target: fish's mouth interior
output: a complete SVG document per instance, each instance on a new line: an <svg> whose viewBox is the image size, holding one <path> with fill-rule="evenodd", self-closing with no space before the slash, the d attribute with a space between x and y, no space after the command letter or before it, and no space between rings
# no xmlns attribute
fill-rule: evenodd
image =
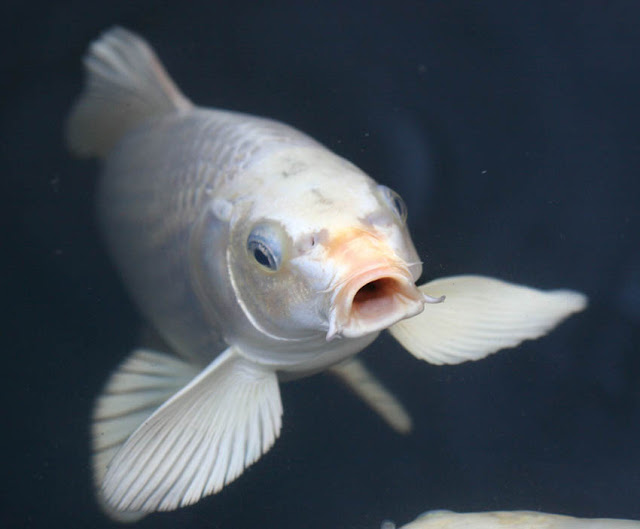
<svg viewBox="0 0 640 529"><path fill-rule="evenodd" d="M393 298L398 293L399 289L398 281L389 277L383 277L378 279L371 281L362 286L356 293L353 298L351 311L352 315L360 318L375 317L387 312L392 306L394 301Z"/></svg>
<svg viewBox="0 0 640 529"><path fill-rule="evenodd" d="M413 282L408 271L397 269L393 267L384 267L384 269L373 270L360 275L350 281L337 293L329 331L327 335L328 341L338 334L347 337L356 337L369 333L379 331L405 318L410 317L422 311L424 304L424 298Z"/></svg>

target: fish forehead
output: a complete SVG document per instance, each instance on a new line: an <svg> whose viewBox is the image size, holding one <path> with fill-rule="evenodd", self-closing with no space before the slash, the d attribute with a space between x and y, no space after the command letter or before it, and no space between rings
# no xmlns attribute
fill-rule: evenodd
<svg viewBox="0 0 640 529"><path fill-rule="evenodd" d="M249 197L252 203L251 216L256 219L268 218L281 223L293 238L312 232L327 230L332 234L346 227L359 224L361 219L380 209L381 205L375 191L376 182L349 162L323 148L294 148L277 152L257 162L249 169L247 177L252 190Z"/></svg>

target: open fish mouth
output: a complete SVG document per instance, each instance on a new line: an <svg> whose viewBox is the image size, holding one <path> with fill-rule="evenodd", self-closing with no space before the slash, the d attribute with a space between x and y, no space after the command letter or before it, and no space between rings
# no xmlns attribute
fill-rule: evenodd
<svg viewBox="0 0 640 529"><path fill-rule="evenodd" d="M329 329L326 336L327 342L338 336L353 338L382 330L403 319L414 316L424 309L425 298L415 285L407 268L399 264L392 264L379 267L357 274L335 290L329 321Z"/></svg>

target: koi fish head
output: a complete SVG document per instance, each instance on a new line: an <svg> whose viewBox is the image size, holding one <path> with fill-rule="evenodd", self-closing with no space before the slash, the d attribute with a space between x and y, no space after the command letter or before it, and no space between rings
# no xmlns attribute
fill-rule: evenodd
<svg viewBox="0 0 640 529"><path fill-rule="evenodd" d="M324 344L337 338L359 338L371 336L401 320L419 314L429 300L414 284L423 270L406 226L406 208L401 198L387 187L377 184L349 163L332 155L315 166L306 161L289 182L283 181L279 193L269 189L262 190L267 196L257 201L254 194L246 208L248 213L234 225L230 241L228 268L236 297L254 331L286 347L288 342L310 342L321 348L320 335Z"/></svg>

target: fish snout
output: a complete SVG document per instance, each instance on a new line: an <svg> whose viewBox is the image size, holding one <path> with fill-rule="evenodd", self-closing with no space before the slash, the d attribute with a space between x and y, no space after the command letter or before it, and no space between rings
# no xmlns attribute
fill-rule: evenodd
<svg viewBox="0 0 640 529"><path fill-rule="evenodd" d="M380 240L368 234L364 234L348 239L339 248L333 248L332 255L334 263L338 271L337 280L343 278L333 290L332 307L330 311L329 328L326 339L330 340L337 336L356 337L382 330L401 320L419 314L424 309L425 298L415 285L407 264Z"/></svg>

